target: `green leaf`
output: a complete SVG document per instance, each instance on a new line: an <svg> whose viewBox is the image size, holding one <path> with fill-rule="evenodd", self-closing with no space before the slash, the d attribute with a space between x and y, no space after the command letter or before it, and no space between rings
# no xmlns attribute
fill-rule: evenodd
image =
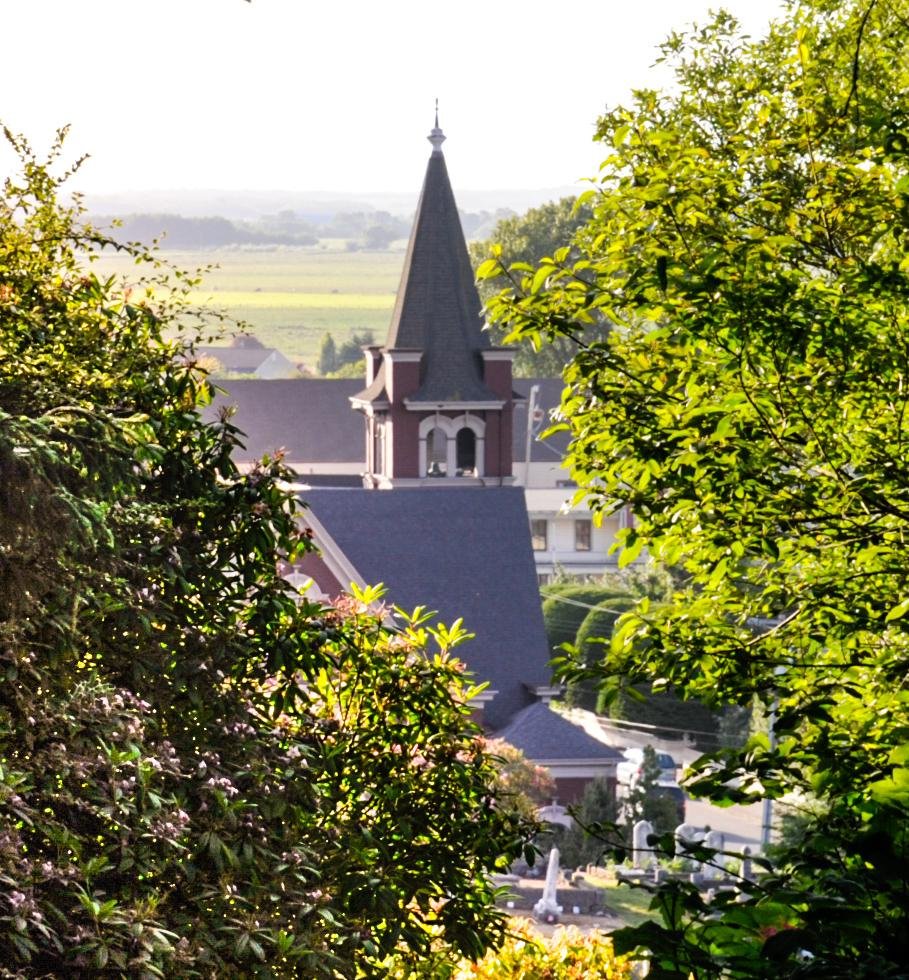
<svg viewBox="0 0 909 980"><path fill-rule="evenodd" d="M909 597L907 597L891 608L887 614L885 621L888 622L894 621L903 617L909 612Z"/></svg>

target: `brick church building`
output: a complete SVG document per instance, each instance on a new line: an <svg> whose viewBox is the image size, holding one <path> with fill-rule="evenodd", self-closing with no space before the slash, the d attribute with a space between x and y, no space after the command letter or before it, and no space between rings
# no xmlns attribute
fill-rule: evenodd
<svg viewBox="0 0 909 980"><path fill-rule="evenodd" d="M583 733L547 706L555 694L524 491L513 479L515 405L524 399L513 390L511 350L493 346L483 316L442 148L444 137L437 120L428 138L432 146L385 345L366 349L365 382L349 389L349 418L361 417L361 452L349 473L307 473L305 458L297 470L308 483L300 492L319 553L308 555L293 572L295 581L310 580L314 596L335 597L351 585L384 584L389 602L408 611L422 605L448 624L460 618L475 637L456 651L476 680L487 685L474 704L477 718L488 732L507 732L510 741L550 766L564 803L576 797L584 784L596 775L613 776L617 751ZM330 443L337 428L336 391L347 382L267 382L274 397L240 400L239 425L258 428L260 443L281 428L313 427L310 433L286 432L297 445L313 443L308 455L340 456ZM273 398L290 396L293 390L305 392L306 414L290 420L291 400L276 412Z"/></svg>
<svg viewBox="0 0 909 980"><path fill-rule="evenodd" d="M350 397L351 410L363 414L366 472L360 487L311 487L304 492L307 514L322 556L311 556L301 569L324 595L335 595L352 581L385 584L391 602L408 610L421 604L436 611L444 623L460 618L476 637L458 651L475 678L488 684L477 705L480 721L491 731L507 726L519 711L554 694L526 510L521 489L512 485L512 425L515 396L511 376L512 352L492 346L484 321L442 149L444 137L437 120L429 138L432 149L405 260L393 315L384 346L367 349L365 387Z"/></svg>

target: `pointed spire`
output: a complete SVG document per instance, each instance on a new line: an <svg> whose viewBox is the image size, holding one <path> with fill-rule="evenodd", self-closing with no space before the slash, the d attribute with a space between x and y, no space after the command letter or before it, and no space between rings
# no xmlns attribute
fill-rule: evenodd
<svg viewBox="0 0 909 980"><path fill-rule="evenodd" d="M430 134L427 138L433 146L433 153L441 154L441 147L446 138L439 126L438 113L438 98L435 99L435 124Z"/></svg>
<svg viewBox="0 0 909 980"><path fill-rule="evenodd" d="M485 381L484 353L491 348L490 336L484 329L482 308L441 146L444 136L437 125L429 139L433 144L405 258L395 304L383 351L409 356L419 353L419 386L407 394L408 404L501 403L501 397L493 392ZM355 397L358 402L388 401L386 365L383 360L368 387Z"/></svg>

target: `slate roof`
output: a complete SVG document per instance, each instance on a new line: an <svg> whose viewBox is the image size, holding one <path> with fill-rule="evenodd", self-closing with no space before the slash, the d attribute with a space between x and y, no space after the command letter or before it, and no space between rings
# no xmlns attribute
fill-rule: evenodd
<svg viewBox="0 0 909 980"><path fill-rule="evenodd" d="M496 737L506 741L523 752L526 757L532 760L552 759L577 760L601 759L606 761L623 759L622 753L587 733L583 728L567 719L542 702L537 702L523 709L514 716L507 726L496 733Z"/></svg>
<svg viewBox="0 0 909 980"><path fill-rule="evenodd" d="M203 409L203 417L210 420L217 419L222 408L235 405L236 411L232 421L244 434L244 448L235 453L236 462L251 462L282 447L287 451L286 461L290 464L338 462L365 464L364 427L362 416L352 410L348 399L363 383L355 379L303 379L281 380L242 379L216 382L218 389L211 405Z"/></svg>
<svg viewBox="0 0 909 980"><path fill-rule="evenodd" d="M465 241L439 139L430 157L405 258L402 275L384 349L422 350L420 389L407 400L432 403L501 401L484 383L480 351L491 347L488 333L483 331L483 316ZM380 401L385 388L384 363L371 385L357 396L359 401Z"/></svg>
<svg viewBox="0 0 909 980"><path fill-rule="evenodd" d="M222 407L233 404L237 409L233 422L245 433L244 448L235 454L237 462L250 462L280 447L286 448L288 464L362 463L365 468L364 424L362 415L352 409L349 399L363 384L355 379L302 379L282 380L245 379L217 381L219 390L212 404L203 410L203 417L214 421ZM522 397L524 407L516 412L513 430L513 461L524 462L526 448L526 407L531 385L540 385L539 404L547 411L559 404L563 382L556 378L515 379L513 386ZM534 439L531 444L531 460L535 462L554 462L567 450L567 434L558 433L544 443ZM548 426L548 420L540 424L541 431Z"/></svg>
<svg viewBox="0 0 909 980"><path fill-rule="evenodd" d="M384 582L392 602L410 611L419 604L438 612L441 621L449 624L460 617L476 637L456 651L478 680L485 680L498 694L486 708L486 721L496 729L535 699L529 688L551 683L550 656L543 623L523 492L518 488L444 488L400 488L392 491L314 488L301 494L314 515L367 583Z"/></svg>

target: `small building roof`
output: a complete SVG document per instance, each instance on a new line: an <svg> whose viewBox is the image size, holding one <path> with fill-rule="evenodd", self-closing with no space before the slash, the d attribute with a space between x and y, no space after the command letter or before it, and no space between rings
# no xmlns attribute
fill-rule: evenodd
<svg viewBox="0 0 909 980"><path fill-rule="evenodd" d="M408 611L420 605L437 612L439 620L450 624L460 617L475 638L456 650L477 679L489 682L489 689L498 692L484 713L490 727L500 727L534 699L533 689L550 684L549 651L543 621L523 493L519 488L432 488L399 488L392 491L316 487L301 494L315 518L366 583L385 583L390 601Z"/></svg>
<svg viewBox="0 0 909 980"><path fill-rule="evenodd" d="M273 355L277 354L283 360L288 360L275 348L267 348L261 345L257 346L224 346L206 345L195 348L194 354L197 358L202 357L210 357L215 359L222 365L225 370L241 372L247 371L251 373L258 369L261 365Z"/></svg>
<svg viewBox="0 0 909 980"><path fill-rule="evenodd" d="M589 760L618 761L624 758L619 751L587 733L584 728L555 711L547 704L537 701L517 713L506 727L496 733L496 737L505 741L522 751L527 758L533 760Z"/></svg>

